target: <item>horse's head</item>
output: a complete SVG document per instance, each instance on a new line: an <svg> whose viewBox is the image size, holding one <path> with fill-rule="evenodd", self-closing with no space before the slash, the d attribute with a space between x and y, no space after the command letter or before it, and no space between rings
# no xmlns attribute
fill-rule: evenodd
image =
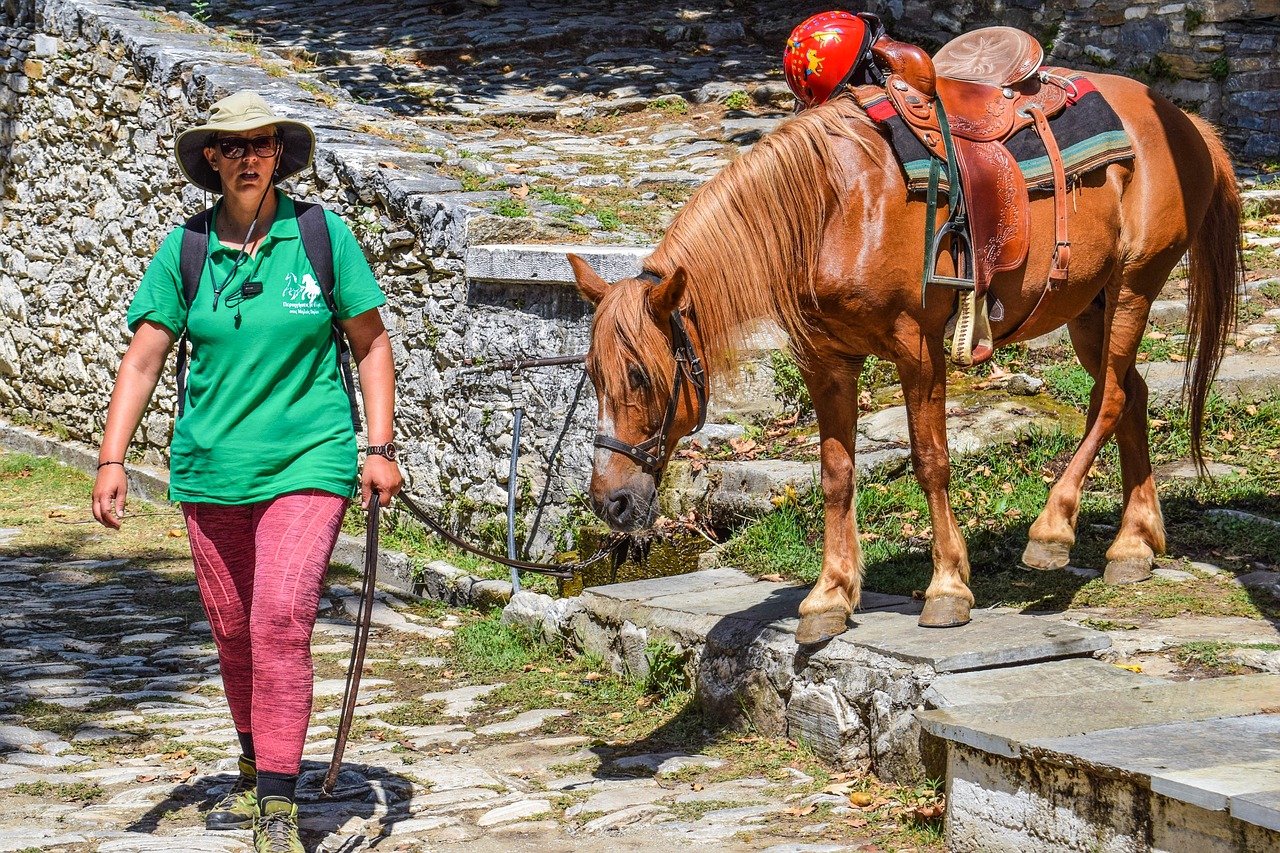
<svg viewBox="0 0 1280 853"><path fill-rule="evenodd" d="M587 367L598 397L598 423L590 495L594 511L615 530L630 531L650 526L657 515L657 486L678 439L700 428L706 409L706 378L699 355L695 318L683 316L680 310L687 280L681 267L663 280L649 273L609 285L585 261L571 253L570 259L581 294L596 307Z"/></svg>

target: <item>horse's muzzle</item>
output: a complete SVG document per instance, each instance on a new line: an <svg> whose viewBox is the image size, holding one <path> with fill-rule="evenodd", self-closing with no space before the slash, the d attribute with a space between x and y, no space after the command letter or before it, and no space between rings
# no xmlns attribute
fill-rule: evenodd
<svg viewBox="0 0 1280 853"><path fill-rule="evenodd" d="M592 498L593 507L598 516L608 524L611 529L621 532L632 532L650 527L657 516L656 488L652 487L642 494L631 488L623 487L613 491L601 499Z"/></svg>

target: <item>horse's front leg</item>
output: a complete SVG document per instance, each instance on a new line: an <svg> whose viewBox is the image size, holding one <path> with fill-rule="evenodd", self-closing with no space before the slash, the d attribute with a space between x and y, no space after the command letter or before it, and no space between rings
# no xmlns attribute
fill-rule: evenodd
<svg viewBox="0 0 1280 853"><path fill-rule="evenodd" d="M923 627L953 627L968 623L974 599L968 585L970 569L966 547L949 500L950 467L946 429L946 359L940 336L923 333L918 350L896 362L906 402L913 468L927 499L933 534L932 554L934 570L919 623Z"/></svg>
<svg viewBox="0 0 1280 853"><path fill-rule="evenodd" d="M843 362L833 366L812 353L802 359L802 373L811 396L819 424L821 459L821 483L824 495L824 538L822 571L815 586L799 607L800 621L796 635L797 643L805 645L823 642L845 631L849 616L859 603L862 572L862 555L856 526L854 456L857 415L858 381L863 362Z"/></svg>

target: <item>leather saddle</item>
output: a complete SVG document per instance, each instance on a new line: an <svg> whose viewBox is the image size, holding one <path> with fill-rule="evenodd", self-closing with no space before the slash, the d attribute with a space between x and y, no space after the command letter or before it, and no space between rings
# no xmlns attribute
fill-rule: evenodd
<svg viewBox="0 0 1280 853"><path fill-rule="evenodd" d="M872 58L884 75L884 87L859 87L856 93L863 102L883 91L913 134L936 159L930 194L930 210L934 204L939 164L947 167L949 220L934 233L932 217L927 225L924 283L947 286L972 294L962 302L958 322L971 337L964 350L971 350L975 323L980 344L976 353L952 351L961 364L985 358L991 352L984 297L994 274L1019 267L1025 261L1030 241L1029 194L1020 169L1004 144L1016 133L1032 125L1044 145L1053 171L1056 218L1056 246L1047 290L1057 290L1066 283L1069 257L1066 211L1066 184L1061 155L1047 120L1067 107L1069 82L1041 68L1043 50L1031 35L1012 27L991 27L966 33L949 42L932 58L917 46L881 36L871 47ZM940 252L950 251L957 272L949 277L936 273Z"/></svg>

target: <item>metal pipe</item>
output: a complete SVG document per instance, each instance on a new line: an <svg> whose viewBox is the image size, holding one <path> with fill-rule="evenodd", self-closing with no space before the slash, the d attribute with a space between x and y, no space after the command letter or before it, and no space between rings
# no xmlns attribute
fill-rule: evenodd
<svg viewBox="0 0 1280 853"><path fill-rule="evenodd" d="M507 526L507 559L515 560L517 556L515 540L516 500L518 488L518 479L517 474L520 436L523 416L523 398L522 379L517 369L511 372L511 394L514 417L508 485ZM521 589L518 569L512 566L510 570L512 594L518 593Z"/></svg>

